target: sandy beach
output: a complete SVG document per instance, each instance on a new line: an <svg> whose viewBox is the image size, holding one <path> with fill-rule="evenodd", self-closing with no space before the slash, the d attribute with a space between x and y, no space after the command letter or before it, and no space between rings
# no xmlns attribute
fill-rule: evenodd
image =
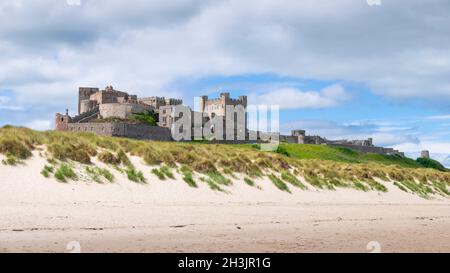
<svg viewBox="0 0 450 273"><path fill-rule="evenodd" d="M190 188L177 173L175 179L162 181L150 173L151 167L143 165L137 157L132 159L137 168L143 171L148 183L144 185L131 182L122 174L114 170L115 183L103 184L81 180L65 184L42 176L40 172L46 161L36 154L22 165L13 166L0 165L0 252L67 252L71 251L90 252L371 252L450 252L450 200L439 197L429 200L403 192L389 182L384 183L389 189L388 193L366 192L348 189L341 189L334 191L292 189L292 194L280 191L267 179L257 180L260 189L249 186L238 180L223 193L210 190L204 182L197 188Z"/></svg>

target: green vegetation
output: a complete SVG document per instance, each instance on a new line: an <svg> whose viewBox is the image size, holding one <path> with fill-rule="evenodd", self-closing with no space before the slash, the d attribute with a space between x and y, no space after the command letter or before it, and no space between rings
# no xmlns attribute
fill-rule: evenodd
<svg viewBox="0 0 450 273"><path fill-rule="evenodd" d="M167 166L161 166L160 168L160 172L164 174L165 176L166 177L171 179L175 179L175 178L171 169Z"/></svg>
<svg viewBox="0 0 450 273"><path fill-rule="evenodd" d="M198 187L194 179L193 178L193 174L192 170L188 167L186 166L182 166L180 170L181 174L182 172L182 177L185 182L191 187Z"/></svg>
<svg viewBox="0 0 450 273"><path fill-rule="evenodd" d="M129 180L138 183L146 183L146 180L142 172L143 171L138 171L134 168L127 168L125 171Z"/></svg>
<svg viewBox="0 0 450 273"><path fill-rule="evenodd" d="M76 175L71 177L63 167L70 168L68 164L74 161L84 164L90 164L92 157L97 156L99 160L126 174L131 181L146 183L143 173L135 169L128 156L140 157L147 165L155 166L161 177L173 178L172 170L181 165L179 171L184 181L191 187L198 187L194 177L198 176L212 188L224 190L231 182L228 177L237 177L233 174L245 175L244 182L251 185L254 178L268 177L279 188L285 191L290 190L286 183L301 188L307 187L299 178L304 178L305 182L317 188L332 189L342 187L366 190L387 191L381 180L394 183L400 189L426 198L433 194L449 196L450 173L434 161L421 159L415 160L392 155L364 154L350 149L333 147L324 145L303 145L282 143L274 152L261 151L257 149L259 145L206 144L202 142L185 143L144 141L132 139L100 136L90 133L57 132L53 131L39 132L28 129L9 126L0 128L0 153L6 156L5 163L10 157L12 162L18 160L25 160L32 155L32 151L38 148L43 150L49 163L53 165L61 164L54 172L54 176L61 181L76 179ZM43 176L52 174L49 170L43 171Z"/></svg>
<svg viewBox="0 0 450 273"><path fill-rule="evenodd" d="M283 182L283 181L273 174L269 174L268 176L269 178L276 187L281 190L284 191L291 193L290 189L289 188L286 183Z"/></svg>
<svg viewBox="0 0 450 273"><path fill-rule="evenodd" d="M395 155L386 155L362 153L348 148L328 146L326 145L315 145L307 144L301 145L295 144L281 143L278 149L278 153L288 154L291 157L299 159L316 159L327 160L350 163L368 163L370 162L390 165L394 164L399 166L417 168L424 167L412 159Z"/></svg>
<svg viewBox="0 0 450 273"><path fill-rule="evenodd" d="M42 175L47 178L51 176L49 175L54 172L54 167L49 165L45 165L42 171L41 172Z"/></svg>
<svg viewBox="0 0 450 273"><path fill-rule="evenodd" d="M25 141L21 141L19 135L18 137L17 135L18 139L15 139L16 136L11 135L7 136L4 136L0 135L0 153L4 154L8 157L15 157L21 159L25 159L31 156L31 150L34 146L30 143Z"/></svg>
<svg viewBox="0 0 450 273"><path fill-rule="evenodd" d="M102 152L98 154L97 158L102 162L106 164L114 165L116 166L121 164L127 167L132 168L133 168L133 164L131 162L128 157L122 149L118 149L117 153L113 153L113 152L107 150Z"/></svg>
<svg viewBox="0 0 450 273"><path fill-rule="evenodd" d="M165 180L166 178L164 174L165 173L163 173L157 168L154 169L153 168L151 172L155 175L161 180Z"/></svg>
<svg viewBox="0 0 450 273"><path fill-rule="evenodd" d="M426 168L432 168L441 171L448 171L441 163L435 160L428 158L417 158L416 161L417 163Z"/></svg>
<svg viewBox="0 0 450 273"><path fill-rule="evenodd" d="M294 186L298 187L302 189L306 189L307 187L299 181L297 177L293 175L288 171L282 171L281 176L282 180L283 180L293 185Z"/></svg>
<svg viewBox="0 0 450 273"><path fill-rule="evenodd" d="M97 158L102 162L106 164L119 165L120 163L120 159L115 155L112 152L108 151L102 151L102 152L98 154Z"/></svg>
<svg viewBox="0 0 450 273"><path fill-rule="evenodd" d="M21 161L18 157L17 157L13 155L9 154L10 155L7 155L5 159L2 160L2 164L7 165L15 166L16 165L22 162Z"/></svg>
<svg viewBox="0 0 450 273"><path fill-rule="evenodd" d="M107 181L112 182L113 182L114 178L114 175L108 170L104 168L100 168L96 167L87 166L85 167L86 173L88 173L92 180L96 182L101 183L103 182L101 178L102 177L104 177Z"/></svg>
<svg viewBox="0 0 450 273"><path fill-rule="evenodd" d="M153 170L151 172L155 175L161 180L165 180L167 178L173 179L175 178L172 171L171 170L168 166L161 166L158 170L158 168L151 169Z"/></svg>
<svg viewBox="0 0 450 273"><path fill-rule="evenodd" d="M54 174L55 178L61 182L67 182L67 180L76 180L77 178L77 176L73 169L68 165L66 164L61 164Z"/></svg>
<svg viewBox="0 0 450 273"><path fill-rule="evenodd" d="M245 183L250 186L254 187L256 185L254 181L250 178L249 177L245 177L244 180Z"/></svg>
<svg viewBox="0 0 450 273"><path fill-rule="evenodd" d="M145 111L147 112L133 114L133 115L131 119L134 120L141 121L151 126L156 126L158 118L155 112L153 111Z"/></svg>

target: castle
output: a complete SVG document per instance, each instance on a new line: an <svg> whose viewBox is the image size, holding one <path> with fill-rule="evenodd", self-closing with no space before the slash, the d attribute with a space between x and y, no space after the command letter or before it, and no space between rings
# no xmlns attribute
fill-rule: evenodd
<svg viewBox="0 0 450 273"><path fill-rule="evenodd" d="M107 86L103 91L98 88L84 87L79 87L78 110L78 115L73 117L69 116L68 111L64 114L57 113L55 117L55 130L61 131L84 132L92 132L100 135L124 137L151 140L174 141L173 132L176 123L184 115L178 116L180 107L190 111L188 128L178 128L177 130L190 132L188 140L205 138L205 129L219 132L219 142L247 143L265 142L261 136L268 133L249 131L247 124L247 96L240 96L236 99L231 98L229 93L221 93L219 98L211 99L206 96L201 96L198 103L199 107L198 111L191 111L189 107L182 105L182 99L159 97L149 97L139 98L135 95L131 95L126 92L116 90L111 86ZM349 148L367 153L392 154L404 156L404 154L394 149L374 146L371 138L364 140L329 140L323 137L306 135L305 130L293 130L290 135L275 134L281 142L304 144L328 145ZM156 118L156 124L149 124L132 118L139 113L153 113ZM229 123L233 126L231 132L231 139L225 132L230 132ZM255 139L250 137L251 133ZM237 109L242 109L240 113Z"/></svg>
<svg viewBox="0 0 450 273"><path fill-rule="evenodd" d="M98 88L84 87L79 87L78 108L78 115L73 117L69 116L68 111L64 114L57 113L55 117L55 130L62 131L85 132L92 132L100 135L126 137L141 139L173 141L171 130L172 127L178 118L174 118L175 107L182 105L182 100L174 98L154 97L149 97L139 98L135 95L131 95L122 91L116 90L111 86L107 86L103 91ZM225 119L227 106L234 106L241 105L244 110L247 106L247 96L242 96L237 99L231 99L229 93L222 93L218 99L209 100L207 96L201 96L200 111L192 111L192 119L191 130L195 130L194 120L200 118L200 126L204 126L214 118L219 118L223 119L224 130L226 125ZM153 112L157 118L157 125L151 125L136 121L132 119L133 115L146 112Z"/></svg>

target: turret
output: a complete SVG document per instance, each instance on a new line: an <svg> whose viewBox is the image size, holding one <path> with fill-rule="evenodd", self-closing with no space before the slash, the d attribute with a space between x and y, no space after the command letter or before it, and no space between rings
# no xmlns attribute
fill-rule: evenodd
<svg viewBox="0 0 450 273"><path fill-rule="evenodd" d="M68 114L68 109L66 109L66 114L64 115L57 113L55 116L55 130L60 131L67 131L68 129L68 123L70 123L71 119L69 115Z"/></svg>
<svg viewBox="0 0 450 273"><path fill-rule="evenodd" d="M421 153L421 157L424 158L430 158L430 154L428 150L423 150Z"/></svg>

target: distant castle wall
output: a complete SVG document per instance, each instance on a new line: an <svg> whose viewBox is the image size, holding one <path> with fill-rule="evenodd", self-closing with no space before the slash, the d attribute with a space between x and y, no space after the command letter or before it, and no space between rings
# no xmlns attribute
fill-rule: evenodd
<svg viewBox="0 0 450 273"><path fill-rule="evenodd" d="M170 129L156 126L151 126L143 124L132 124L124 122L103 122L95 123L89 122L91 123L71 123L67 124L67 131L76 132L90 132L95 133L99 135L106 136L126 137L147 140L172 141Z"/></svg>
<svg viewBox="0 0 450 273"><path fill-rule="evenodd" d="M349 144L327 144L331 146L332 146L348 148L352 149L357 150L364 153L372 153L390 155L397 155L404 156L404 153L399 151L392 148L388 148L372 146L353 145Z"/></svg>

